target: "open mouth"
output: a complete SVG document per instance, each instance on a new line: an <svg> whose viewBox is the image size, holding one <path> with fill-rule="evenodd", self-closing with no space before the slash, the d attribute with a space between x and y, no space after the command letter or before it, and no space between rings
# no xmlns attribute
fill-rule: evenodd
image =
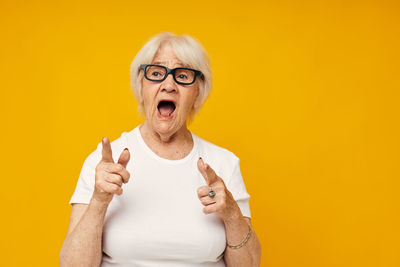
<svg viewBox="0 0 400 267"><path fill-rule="evenodd" d="M166 118L171 116L175 110L176 108L175 104L173 101L165 100L161 100L157 106L159 113L161 116Z"/></svg>

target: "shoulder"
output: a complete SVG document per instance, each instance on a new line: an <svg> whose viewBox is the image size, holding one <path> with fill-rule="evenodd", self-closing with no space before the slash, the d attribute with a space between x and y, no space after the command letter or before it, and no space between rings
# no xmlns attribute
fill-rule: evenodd
<svg viewBox="0 0 400 267"><path fill-rule="evenodd" d="M131 147L134 147L133 141L137 139L135 135L138 128L137 127L130 131L126 131L122 132L120 136L114 140L110 140L110 143L112 151L112 155L115 162L119 160L118 159L120 155L125 148L127 148L131 151L132 151ZM101 137L100 140L97 144L97 145L96 149L89 154L86 159L86 162L90 164L91 163L96 163L96 164L101 160L102 154L102 146Z"/></svg>
<svg viewBox="0 0 400 267"><path fill-rule="evenodd" d="M228 161L237 161L239 158L232 152L225 148L221 147L206 140L197 136L196 137L198 142L199 148L198 146L199 152L199 153L203 155L207 160L207 158L212 159L217 158L221 160Z"/></svg>

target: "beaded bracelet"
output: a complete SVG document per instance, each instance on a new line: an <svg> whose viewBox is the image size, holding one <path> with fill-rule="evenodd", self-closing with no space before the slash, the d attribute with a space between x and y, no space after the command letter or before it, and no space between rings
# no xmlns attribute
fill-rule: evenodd
<svg viewBox="0 0 400 267"><path fill-rule="evenodd" d="M227 244L227 245L229 248L234 249L238 249L244 245L249 239L251 235L251 228L248 224L249 230L249 231L247 235L243 241L238 245L232 245L234 246Z"/></svg>

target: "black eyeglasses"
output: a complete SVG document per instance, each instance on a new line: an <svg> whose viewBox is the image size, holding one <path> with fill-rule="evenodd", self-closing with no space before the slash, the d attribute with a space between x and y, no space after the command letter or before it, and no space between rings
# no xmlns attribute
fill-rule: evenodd
<svg viewBox="0 0 400 267"><path fill-rule="evenodd" d="M189 85L194 83L197 77L203 74L199 71L194 69L186 68L177 68L171 69L165 66L160 65L148 64L143 64L139 66L141 70L144 70L144 75L147 80L158 82L164 81L170 73L171 73L175 82L182 85Z"/></svg>

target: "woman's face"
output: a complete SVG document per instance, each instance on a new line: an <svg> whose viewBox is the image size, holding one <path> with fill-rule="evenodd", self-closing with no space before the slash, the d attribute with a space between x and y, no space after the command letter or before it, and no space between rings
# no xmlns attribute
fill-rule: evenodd
<svg viewBox="0 0 400 267"><path fill-rule="evenodd" d="M150 125L157 133L165 135L173 135L184 126L186 127L186 121L192 109L198 94L199 89L198 82L198 78L192 85L181 85L176 83L173 78L171 73L163 82L156 82L150 81L143 77L142 82L142 95L144 110L146 118ZM170 45L165 45L159 49L154 58L152 64L156 64L165 66L171 69L179 67L184 67L183 63L177 58Z"/></svg>

